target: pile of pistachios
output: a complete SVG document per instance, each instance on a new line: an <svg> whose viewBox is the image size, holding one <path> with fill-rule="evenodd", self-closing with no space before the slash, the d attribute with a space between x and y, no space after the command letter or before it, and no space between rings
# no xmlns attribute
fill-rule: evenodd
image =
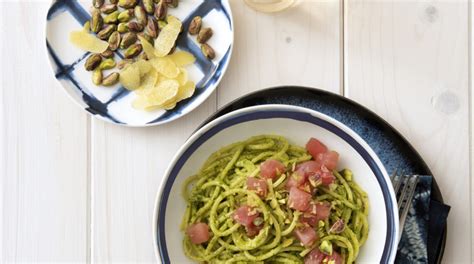
<svg viewBox="0 0 474 264"><path fill-rule="evenodd" d="M101 53L95 53L89 56L84 64L87 71L93 71L92 80L95 85L111 86L115 84L119 81L119 73L115 72L103 77L103 71L115 68L116 66L120 69L124 68L127 64L133 63L136 59L148 59L145 53L142 53L143 48L140 40L147 40L152 46L159 34L161 29L167 25L167 12L168 8L177 8L179 0L92 0L91 19L84 25L84 29L95 33L98 38L108 42L108 49ZM114 52L122 49L125 59L116 63L114 59ZM170 54L174 52L176 45L171 49ZM210 58L214 56L207 56Z"/></svg>
<svg viewBox="0 0 474 264"><path fill-rule="evenodd" d="M189 26L188 31L191 35L197 35L196 41L197 40L201 45L201 50L204 55L205 56L209 59L211 59L211 60L215 58L215 53L214 49L206 42L213 36L213 30L209 27L203 27L202 24L202 18L199 16L197 16L192 19Z"/></svg>

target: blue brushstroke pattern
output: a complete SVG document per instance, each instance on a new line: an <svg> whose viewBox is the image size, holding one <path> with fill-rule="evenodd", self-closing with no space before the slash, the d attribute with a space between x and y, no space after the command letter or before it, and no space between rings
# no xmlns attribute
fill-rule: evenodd
<svg viewBox="0 0 474 264"><path fill-rule="evenodd" d="M48 42L45 42L49 53L54 62L62 73L61 75L56 77L58 79L66 79L70 81L82 94L82 100L89 106L85 110L95 115L99 115L107 119L116 123L122 123L116 119L109 114L107 110L107 106L105 105L96 98L95 97L84 92L83 88L79 85L77 81L72 77L70 72L65 70L65 66L60 60L56 54L51 48Z"/></svg>

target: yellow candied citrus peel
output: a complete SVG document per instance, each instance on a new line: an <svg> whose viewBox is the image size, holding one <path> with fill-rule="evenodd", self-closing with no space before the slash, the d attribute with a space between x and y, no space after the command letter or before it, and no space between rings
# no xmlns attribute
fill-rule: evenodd
<svg viewBox="0 0 474 264"><path fill-rule="evenodd" d="M121 70L119 80L122 85L127 89L130 90L134 90L139 88L141 83L140 72L140 70L138 66L134 63L133 63Z"/></svg>
<svg viewBox="0 0 474 264"><path fill-rule="evenodd" d="M140 41L141 42L144 53L147 55L148 59L152 59L158 57L156 50L153 45L149 42L143 37L142 36L138 36L138 38Z"/></svg>
<svg viewBox="0 0 474 264"><path fill-rule="evenodd" d="M191 81L187 81L184 85L180 86L179 91L177 97L177 102L189 98L194 94L195 88L195 83Z"/></svg>
<svg viewBox="0 0 474 264"><path fill-rule="evenodd" d="M141 79L141 83L139 87L135 92L140 95L141 94L145 94L147 90L153 89L158 82L159 78L159 74L156 70L152 69Z"/></svg>
<svg viewBox="0 0 474 264"><path fill-rule="evenodd" d="M187 69L181 68L179 68L179 73L175 79L181 84L179 85L185 85L188 80L188 74L186 70Z"/></svg>
<svg viewBox="0 0 474 264"><path fill-rule="evenodd" d="M194 63L196 59L195 58L191 53L184 51L176 51L173 53L166 57L170 58L176 65L176 66L181 67L189 65Z"/></svg>
<svg viewBox="0 0 474 264"><path fill-rule="evenodd" d="M139 109L148 110L152 110L160 108L169 103L175 98L178 93L179 89L179 83L175 80L165 80L160 82L150 89L144 90L142 94L137 97L133 102L133 107Z"/></svg>
<svg viewBox="0 0 474 264"><path fill-rule="evenodd" d="M70 42L76 46L77 47L85 51L96 53L101 53L107 50L109 44L105 41L101 40L95 36L83 30L77 30L79 31L74 31L70 32L70 37L69 35Z"/></svg>
<svg viewBox="0 0 474 264"><path fill-rule="evenodd" d="M172 60L166 57L162 57L164 58L156 58L149 60L149 61L156 71L168 78L174 79L175 78L179 75L180 71L180 70Z"/></svg>
<svg viewBox="0 0 474 264"><path fill-rule="evenodd" d="M167 19L168 24L163 28L155 41L154 46L156 51L155 54L159 57L163 57L169 54L169 53L175 44L177 38L181 30L182 24L180 20L173 16L168 16Z"/></svg>
<svg viewBox="0 0 474 264"><path fill-rule="evenodd" d="M139 70L140 74L140 78L144 78L149 72L153 70L153 68L151 64L148 61L144 60L139 60L133 63Z"/></svg>
<svg viewBox="0 0 474 264"><path fill-rule="evenodd" d="M195 90L195 83L188 80L188 74L185 68L178 68L171 59L167 57L157 58L149 60L139 60L129 65L123 69L120 75L120 80L124 87L135 92L137 96L131 105L137 109L149 111L160 109L169 110L175 107L177 103L192 96Z"/></svg>
<svg viewBox="0 0 474 264"><path fill-rule="evenodd" d="M168 110L170 110L174 108L178 102L191 97L194 93L195 89L195 85L193 81L189 81L182 85L180 86L177 94L173 101L170 102L163 106L163 109Z"/></svg>

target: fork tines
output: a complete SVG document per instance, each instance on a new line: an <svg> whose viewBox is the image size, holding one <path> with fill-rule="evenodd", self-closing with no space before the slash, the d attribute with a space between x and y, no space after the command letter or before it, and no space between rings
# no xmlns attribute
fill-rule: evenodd
<svg viewBox="0 0 474 264"><path fill-rule="evenodd" d="M399 217L400 231L404 230L403 229L406 217L411 206L411 203L414 197L416 187L418 183L419 179L419 175L404 175L403 172L398 175L397 170L390 176L392 183L397 200L398 207L399 213Z"/></svg>

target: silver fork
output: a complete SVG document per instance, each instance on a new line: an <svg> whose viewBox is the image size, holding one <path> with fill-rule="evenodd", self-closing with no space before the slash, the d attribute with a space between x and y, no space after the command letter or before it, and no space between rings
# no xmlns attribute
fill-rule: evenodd
<svg viewBox="0 0 474 264"><path fill-rule="evenodd" d="M411 205L419 179L419 175L404 175L403 170L399 175L396 169L390 177L394 190L397 200L399 215L399 222L400 238L402 233L407 215Z"/></svg>

